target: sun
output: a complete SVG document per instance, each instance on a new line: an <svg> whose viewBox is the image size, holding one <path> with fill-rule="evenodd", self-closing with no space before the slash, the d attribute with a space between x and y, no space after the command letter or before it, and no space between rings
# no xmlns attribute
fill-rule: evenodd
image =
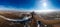
<svg viewBox="0 0 60 27"><path fill-rule="evenodd" d="M44 2L42 5L44 6L42 7L46 7L47 5L48 4Z"/></svg>

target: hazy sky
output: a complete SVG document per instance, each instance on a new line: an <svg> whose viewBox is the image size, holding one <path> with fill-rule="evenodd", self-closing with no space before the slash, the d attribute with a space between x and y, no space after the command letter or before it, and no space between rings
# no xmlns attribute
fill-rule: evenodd
<svg viewBox="0 0 60 27"><path fill-rule="evenodd" d="M45 10L50 9L55 9L53 10L58 9L60 9L60 0L0 0L0 10L10 9L10 10L14 9L19 10L23 9L21 10L38 10L43 9L43 10L47 9Z"/></svg>

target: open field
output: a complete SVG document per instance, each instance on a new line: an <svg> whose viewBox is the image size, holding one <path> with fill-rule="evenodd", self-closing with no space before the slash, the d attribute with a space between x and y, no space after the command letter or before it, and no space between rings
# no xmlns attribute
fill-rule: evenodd
<svg viewBox="0 0 60 27"><path fill-rule="evenodd" d="M22 18L22 14L28 15L32 15L30 14L26 14L26 12L10 12L4 11L0 11L0 27L24 27L24 24L20 24L22 23L18 24L10 23L10 22L2 18L1 16L3 16L10 19L22 19L21 16ZM53 22L54 19L55 21L54 20L55 23L51 25L54 27L60 27L60 21L59 23L60 20L58 21L56 21L57 20L53 18L57 18L56 17L57 14L53 13L45 15L39 14L39 16L40 16L46 20L50 20L50 23ZM36 27L37 26L36 21L34 18L31 23L28 24L32 26L30 27ZM58 12L58 17L60 18L60 13ZM46 22L41 22L44 24ZM52 18L52 19L51 20L51 18ZM58 23L57 24L57 22L58 22Z"/></svg>

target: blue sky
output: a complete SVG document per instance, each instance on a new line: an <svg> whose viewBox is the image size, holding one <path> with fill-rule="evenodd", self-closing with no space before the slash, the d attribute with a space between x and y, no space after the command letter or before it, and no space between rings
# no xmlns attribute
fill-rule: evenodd
<svg viewBox="0 0 60 27"><path fill-rule="evenodd" d="M32 8L33 8L35 4L36 0L0 0L0 5L1 5L8 8L9 7L18 8L16 9L21 8L25 8L23 9L27 8L25 9Z"/></svg>
<svg viewBox="0 0 60 27"><path fill-rule="evenodd" d="M43 1L45 0L0 0L0 10L14 10L12 9L17 10L40 10L43 9L44 11L46 7L47 9L46 10L48 9L52 9L57 10L55 9L59 10L60 8L60 0L47 0ZM48 2L44 2L46 1L47 1ZM43 4L46 3L45 5ZM48 3L49 3L49 4L48 5ZM47 7L46 6L47 4Z"/></svg>
<svg viewBox="0 0 60 27"><path fill-rule="evenodd" d="M52 7L60 9L60 0L48 0L51 2L52 6Z"/></svg>

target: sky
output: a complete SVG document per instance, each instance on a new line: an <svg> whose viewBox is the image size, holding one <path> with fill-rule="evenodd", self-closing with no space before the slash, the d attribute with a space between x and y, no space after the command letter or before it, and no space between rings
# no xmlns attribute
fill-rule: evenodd
<svg viewBox="0 0 60 27"><path fill-rule="evenodd" d="M48 0L50 1L52 5L51 6L55 8L60 9L60 0Z"/></svg>
<svg viewBox="0 0 60 27"><path fill-rule="evenodd" d="M39 10L59 10L60 8L60 0L0 0L0 10L36 10L34 11Z"/></svg>

